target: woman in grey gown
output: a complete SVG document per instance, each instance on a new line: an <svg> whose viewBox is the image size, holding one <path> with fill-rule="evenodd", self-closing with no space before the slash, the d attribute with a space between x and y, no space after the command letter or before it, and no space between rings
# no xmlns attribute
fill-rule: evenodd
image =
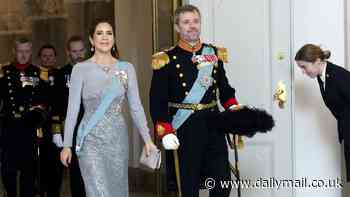
<svg viewBox="0 0 350 197"><path fill-rule="evenodd" d="M150 136L144 111L140 101L136 76L135 71L132 64L120 60L116 58L115 38L111 24L105 21L98 21L90 33L90 40L94 54L91 58L74 66L72 73L69 94L69 102L65 124L64 143L64 147L61 153L61 160L64 165L68 167L72 155L71 150L73 133L77 120L80 104L83 101L84 111L83 117L78 129L77 138L76 149L85 186L87 197L128 197L128 133L126 121L124 119L121 110L122 103L127 98L132 118L145 143L146 156L156 147L152 141Z"/></svg>

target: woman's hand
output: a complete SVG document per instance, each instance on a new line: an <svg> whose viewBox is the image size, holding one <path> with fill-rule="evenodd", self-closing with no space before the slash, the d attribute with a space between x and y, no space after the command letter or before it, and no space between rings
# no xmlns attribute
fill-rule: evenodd
<svg viewBox="0 0 350 197"><path fill-rule="evenodd" d="M151 152L151 151L158 150L158 149L155 145L152 140L150 140L146 142L144 148L146 152L146 156L149 156Z"/></svg>
<svg viewBox="0 0 350 197"><path fill-rule="evenodd" d="M68 167L71 161L72 155L71 149L68 147L64 147L61 152L60 154L60 158L63 165L67 167Z"/></svg>

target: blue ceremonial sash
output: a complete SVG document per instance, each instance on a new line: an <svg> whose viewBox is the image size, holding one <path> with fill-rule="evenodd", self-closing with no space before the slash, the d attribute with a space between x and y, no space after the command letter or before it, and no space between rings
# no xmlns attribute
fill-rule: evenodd
<svg viewBox="0 0 350 197"><path fill-rule="evenodd" d="M207 90L201 83L201 78L202 80L204 76L211 77L212 71L214 66L214 63L209 64L204 66L198 65L199 69L197 78L192 87L190 91L183 101L183 103L191 103L196 104L200 102ZM172 126L174 129L178 129L189 117L192 114L193 110L183 109L178 109L172 120ZM205 46L202 51L202 55L215 55L215 50L211 47ZM206 62L205 62L201 64L206 64Z"/></svg>
<svg viewBox="0 0 350 197"><path fill-rule="evenodd" d="M85 126L82 129L82 124L80 124L78 129L77 136L76 141L77 139L76 151L76 153L79 157L79 153L83 145L84 141L84 139L89 133L104 116L105 113L114 99L116 98L116 96L121 94L120 92L122 89L121 81L117 78L115 74L111 75L112 80L111 84L103 90L101 103L100 103L98 107ZM124 62L118 61L115 65L116 69L119 70L123 70L127 66L126 62Z"/></svg>

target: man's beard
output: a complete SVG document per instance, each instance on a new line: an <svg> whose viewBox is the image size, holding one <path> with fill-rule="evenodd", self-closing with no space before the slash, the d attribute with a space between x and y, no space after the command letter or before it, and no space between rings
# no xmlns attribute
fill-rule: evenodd
<svg viewBox="0 0 350 197"><path fill-rule="evenodd" d="M184 35L183 37L185 41L193 43L194 42L198 42L200 39L200 35L198 31L196 34L197 35L191 35L187 34L189 35Z"/></svg>
<svg viewBox="0 0 350 197"><path fill-rule="evenodd" d="M83 61L85 59L83 57L79 57L77 58L72 62L75 64Z"/></svg>

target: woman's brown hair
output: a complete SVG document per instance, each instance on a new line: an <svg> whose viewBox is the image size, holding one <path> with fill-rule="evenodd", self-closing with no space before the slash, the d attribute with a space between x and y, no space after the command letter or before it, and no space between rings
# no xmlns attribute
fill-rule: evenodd
<svg viewBox="0 0 350 197"><path fill-rule="evenodd" d="M302 61L311 62L311 63L315 62L318 58L323 61L329 59L330 55L331 55L330 51L327 50L323 51L319 46L312 44L307 44L298 50L298 51L295 56L295 61Z"/></svg>

